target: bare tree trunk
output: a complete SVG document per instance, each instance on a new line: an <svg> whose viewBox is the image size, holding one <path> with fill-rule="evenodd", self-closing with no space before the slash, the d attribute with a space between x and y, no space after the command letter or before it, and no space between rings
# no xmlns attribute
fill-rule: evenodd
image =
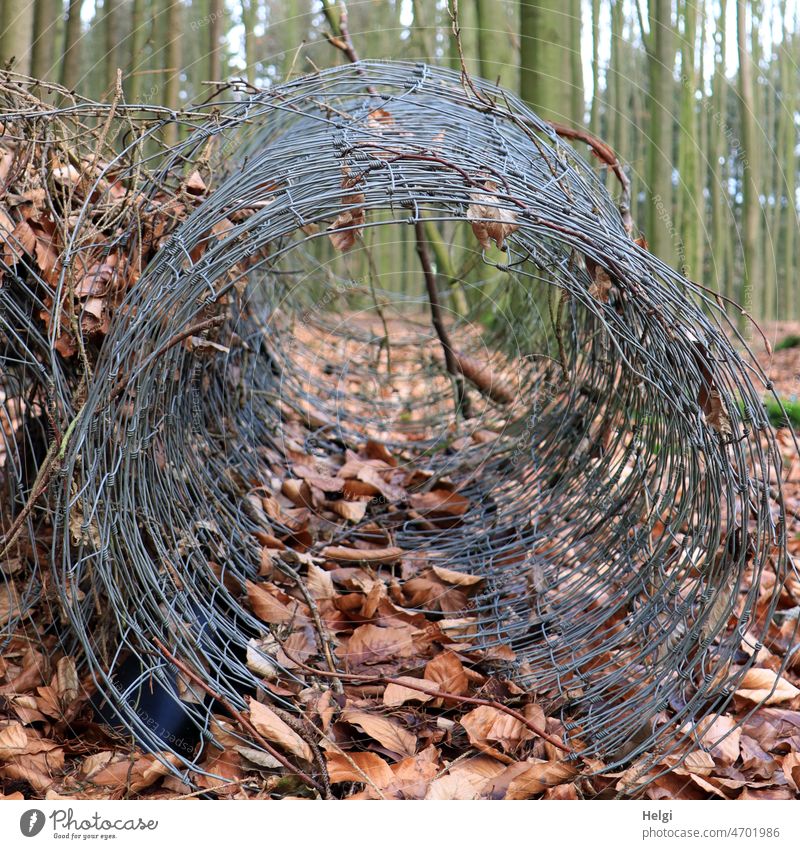
<svg viewBox="0 0 800 849"><path fill-rule="evenodd" d="M570 22L569 8L565 8L565 0L520 0L520 91L522 98L545 119L570 122L574 119L571 114L574 102L572 95L572 63L568 52L572 47L573 28Z"/></svg>
<svg viewBox="0 0 800 849"><path fill-rule="evenodd" d="M582 25L581 14L582 0L570 0L569 11L569 26L570 38L568 47L570 63L570 80L571 120L574 125L583 125L585 121L585 105L581 43Z"/></svg>
<svg viewBox="0 0 800 849"><path fill-rule="evenodd" d="M727 79L725 73L726 31L725 24L727 0L720 0L715 37L715 60L712 87L712 100L709 118L709 184L711 199L711 239L712 271L717 284L716 289L729 298L734 298L733 273L726 263L726 246L729 241L730 217L728 203L729 196L726 183L725 164L729 156L724 136L725 118L728 96Z"/></svg>
<svg viewBox="0 0 800 849"><path fill-rule="evenodd" d="M753 306L753 287L759 280L758 247L757 242L761 210L759 201L756 138L756 118L754 112L753 68L750 47L747 36L746 17L747 0L737 0L737 43L739 63L738 81L740 108L743 197L742 217L744 265L741 298L742 306L749 311Z"/></svg>
<svg viewBox="0 0 800 849"><path fill-rule="evenodd" d="M31 69L31 50L33 30L33 6L30 0L3 0L2 19L0 26L0 67L12 60L11 65L12 70L24 74L29 74Z"/></svg>
<svg viewBox="0 0 800 849"><path fill-rule="evenodd" d="M181 50L183 34L181 30L181 5L179 0L166 0L167 6L165 57L165 79L164 102L167 107L177 111L180 105ZM176 144L178 140L178 126L172 122L165 127L164 142L170 145Z"/></svg>
<svg viewBox="0 0 800 849"><path fill-rule="evenodd" d="M592 78L593 84L590 117L590 131L597 136L601 136L600 119L600 68L599 47L600 33L599 29L600 9L600 0L592 0L591 10L592 14ZM612 143L610 133L607 140ZM609 87L607 78L606 87L607 91Z"/></svg>
<svg viewBox="0 0 800 849"><path fill-rule="evenodd" d="M81 27L81 11L83 0L69 0L68 13L65 31L65 44L61 69L61 84L70 91L74 90L78 83L80 74L80 41L82 32Z"/></svg>
<svg viewBox="0 0 800 849"><path fill-rule="evenodd" d="M211 0L209 18L208 68L209 80L218 81L222 79L222 41L224 5L223 0Z"/></svg>
<svg viewBox="0 0 800 849"><path fill-rule="evenodd" d="M120 30L119 26L120 8L120 0L104 0L103 10L104 14L103 20L105 57L103 86L113 94L117 70L120 66L119 47Z"/></svg>
<svg viewBox="0 0 800 849"><path fill-rule="evenodd" d="M142 73L145 69L145 61L144 50L146 37L144 0L133 0L131 8L131 46L129 63L127 68L126 83L125 87L128 101L135 104L140 101L143 87L142 82Z"/></svg>
<svg viewBox="0 0 800 849"><path fill-rule="evenodd" d="M246 69L246 79L250 85L255 85L256 71L255 29L258 8L257 4L257 0L242 0L242 21L244 32L244 38Z"/></svg>
<svg viewBox="0 0 800 849"><path fill-rule="evenodd" d="M781 113L781 123L783 130L781 142L786 202L783 209L782 290L781 307L783 316L787 318L796 318L798 301L797 291L795 247L798 228L797 199L797 162L794 117L797 107L797 95L793 76L798 56L797 45L800 41L796 28L791 38L786 36L781 46L781 87L785 100Z"/></svg>
<svg viewBox="0 0 800 849"><path fill-rule="evenodd" d="M673 116L670 106L674 100L674 83L673 74L675 53L671 6L671 0L652 0L649 10L649 34L647 41L649 87L647 97L649 116L649 154L647 171L648 193L648 212L647 237L651 251L672 265L675 259L672 174Z"/></svg>
<svg viewBox="0 0 800 849"><path fill-rule="evenodd" d="M681 271L687 276L700 280L702 270L701 266L699 242L703 227L704 213L702 188L699 177L699 130L695 95L698 87L698 77L695 60L697 41L697 11L696 0L683 0L681 12L683 27L681 46L681 105L680 109L678 169L679 177L679 229L683 250Z"/></svg>
<svg viewBox="0 0 800 849"><path fill-rule="evenodd" d="M38 79L54 80L58 51L56 47L57 26L63 11L62 0L35 0L33 14L33 39L31 57L31 75Z"/></svg>

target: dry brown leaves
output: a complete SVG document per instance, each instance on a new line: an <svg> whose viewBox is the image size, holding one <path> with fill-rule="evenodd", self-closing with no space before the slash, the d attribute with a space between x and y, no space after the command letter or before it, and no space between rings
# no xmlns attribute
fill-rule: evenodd
<svg viewBox="0 0 800 849"><path fill-rule="evenodd" d="M484 184L484 191L472 193L470 197L472 202L468 207L466 216L471 225L474 235L483 249L489 250L493 241L500 250L504 247L506 238L518 229L517 217L515 211L504 208L503 203L497 195L498 187L495 182L488 180Z"/></svg>

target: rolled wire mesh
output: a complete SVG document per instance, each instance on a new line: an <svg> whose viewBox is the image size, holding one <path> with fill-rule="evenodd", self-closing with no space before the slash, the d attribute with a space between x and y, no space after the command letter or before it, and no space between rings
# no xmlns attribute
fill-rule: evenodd
<svg viewBox="0 0 800 849"><path fill-rule="evenodd" d="M159 178L212 153L225 166L213 189L164 234L155 255L119 304L87 374L54 351L60 319L43 328L38 313L68 301L68 274L49 282L7 267L3 297L5 475L8 526L31 490L24 462L36 429L19 429L20 410L33 411L46 446L59 422L62 451L46 499L26 519L30 602L43 581L59 601L63 645L79 650L95 680L104 713L181 771L193 765L196 737L213 738L217 721L207 695L170 665L156 641L201 675L212 690L237 707L262 684L246 658L255 641L266 662L281 663L265 646L266 627L244 601L247 582L258 579L262 536L274 534L311 557L344 540L388 541L429 564L484 577L484 588L467 609L444 616L443 627L467 644L496 651L497 663L563 724L567 743L611 769L647 750L655 764L686 748L688 729L726 709L773 616L788 568L778 456L756 385L766 381L715 299L630 240L616 207L590 166L515 97L486 83L473 90L454 73L421 65L364 63L323 72L220 106L171 151L154 153L150 178L142 168L142 130L120 140L120 158L99 168L97 179L138 180L152 202ZM421 494L442 480L469 505L456 523L418 521L387 499L373 501L363 521L345 528L320 514L313 541L262 508L270 479L290 473L293 451L323 459L369 440L384 443L409 475L424 468ZM441 290L448 331L463 363L476 363L485 379L465 383L470 408L459 407L459 379L449 373L429 317L424 275L415 251L415 224L436 224L469 259L460 285ZM154 683L187 717L187 738L164 739L161 720L150 715L143 693ZM479 225L505 222L503 251L479 245ZM118 230L121 247L137 238L135 215ZM289 662L284 673L303 683L306 674ZM778 577L770 587L759 581L768 565ZM376 264L388 252L399 264Z"/></svg>

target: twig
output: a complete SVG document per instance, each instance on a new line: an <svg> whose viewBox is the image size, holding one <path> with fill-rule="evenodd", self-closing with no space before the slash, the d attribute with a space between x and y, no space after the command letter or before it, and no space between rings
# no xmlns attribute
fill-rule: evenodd
<svg viewBox="0 0 800 849"><path fill-rule="evenodd" d="M176 334L163 344L147 358L142 367L157 359L173 347L190 337L224 323L225 315L218 315L197 323ZM120 380L109 396L109 402L115 400L127 387L133 378L132 374Z"/></svg>
<svg viewBox="0 0 800 849"><path fill-rule="evenodd" d="M630 208L630 181L614 151L610 146L584 128L578 127L572 127L553 121L548 121L550 125L560 137L582 141L588 145L596 156L610 168L615 175L621 186L621 193L618 205L623 224L627 233L631 234L633 230L633 223Z"/></svg>
<svg viewBox="0 0 800 849"><path fill-rule="evenodd" d="M337 673L339 678L358 684L380 684L386 686L393 684L422 692L437 698L449 699L460 703L491 707L509 715L520 722L542 739L560 750L570 754L574 754L573 750L556 737L536 725L519 712L499 702L493 700L457 695L422 684L417 685L407 678L400 680L393 677L361 675L346 673ZM282 649L294 664L310 673L330 677L331 673L311 667L295 657L282 644Z"/></svg>
<svg viewBox="0 0 800 849"><path fill-rule="evenodd" d="M280 762L284 767L299 778L308 786L323 794L324 790L320 784L292 763L279 751L272 746L257 730L243 713L235 708L226 698L214 690L183 662L173 655L155 635L152 640L163 656L209 696L220 703L228 713L246 729L270 755Z"/></svg>
<svg viewBox="0 0 800 849"><path fill-rule="evenodd" d="M278 558L278 567L293 579L303 595L305 600L309 607L318 635L321 646L330 672L338 676L338 672L336 668L331 649L331 642L330 637L322 622L317 605L299 574L283 560ZM344 692L341 681L336 677L334 681L334 691L340 694Z"/></svg>
<svg viewBox="0 0 800 849"><path fill-rule="evenodd" d="M299 718L273 704L271 708L284 722L308 744L313 753L322 777L325 798L329 800L334 798L331 789L327 765L321 750L314 736L309 733L308 726L312 728L314 732L321 733L313 724L304 717Z"/></svg>
<svg viewBox="0 0 800 849"><path fill-rule="evenodd" d="M454 380L456 391L456 410L466 418L470 418L469 400L466 394L462 372L458 365L458 361L442 317L436 286L435 276L432 268L428 251L422 218L417 218L414 225L416 240L416 247L425 278L430 305L432 322L442 347L447 371L451 374Z"/></svg>
<svg viewBox="0 0 800 849"><path fill-rule="evenodd" d="M325 37L331 45L343 53L352 64L359 65L361 61L353 43L349 32L347 7L340 1L338 20L334 15L330 0L322 0L323 11L333 31L325 33ZM367 85L367 90L371 95L379 94L373 85ZM364 69L358 68L358 74L364 75Z"/></svg>
<svg viewBox="0 0 800 849"><path fill-rule="evenodd" d="M459 18L458 0L452 0L448 4L447 8L451 21L452 30L456 45L459 57L461 72L462 83L476 98L480 102L488 106L493 106L492 101L484 94L477 89L467 68L461 38L461 30Z"/></svg>

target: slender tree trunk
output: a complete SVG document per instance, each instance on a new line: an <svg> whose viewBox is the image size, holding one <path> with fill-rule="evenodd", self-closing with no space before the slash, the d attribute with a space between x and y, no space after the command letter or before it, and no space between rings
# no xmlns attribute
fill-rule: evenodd
<svg viewBox="0 0 800 849"><path fill-rule="evenodd" d="M699 147L696 153L697 204L698 210L696 248L697 252L696 261L697 265L696 278L699 282L705 283L707 246L709 227L707 180L707 159L709 146L708 131L708 123L705 119L705 109L707 102L705 91L705 82L707 74L707 17L706 0L699 0L699 26L698 47L700 60L697 81L697 87L699 91L699 100L696 105L696 118L699 136Z"/></svg>
<svg viewBox="0 0 800 849"><path fill-rule="evenodd" d="M74 90L78 83L80 75L80 43L82 31L81 26L81 11L83 0L69 0L68 13L65 30L65 42L61 70L61 84L70 91Z"/></svg>
<svg viewBox="0 0 800 849"><path fill-rule="evenodd" d="M522 98L545 119L569 122L573 120L572 63L569 52L573 47L574 29L571 25L569 9L563 0L520 0L520 90Z"/></svg>
<svg viewBox="0 0 800 849"><path fill-rule="evenodd" d="M781 122L783 127L782 144L786 202L783 208L782 283L782 317L796 318L798 304L795 249L799 224L797 210L797 166L796 141L794 118L797 108L797 95L793 78L798 52L795 47L800 41L796 30L790 39L787 35L781 46L781 87L785 100L781 113Z"/></svg>
<svg viewBox="0 0 800 849"><path fill-rule="evenodd" d="M242 0L242 21L244 32L244 38L246 69L246 79L250 85L254 85L256 77L256 63L257 59L255 45L255 27L257 20L257 10L258 12L257 0Z"/></svg>
<svg viewBox="0 0 800 849"><path fill-rule="evenodd" d="M221 80L223 75L222 64L222 40L224 5L223 0L211 0L209 17L208 68L209 80L216 82Z"/></svg>
<svg viewBox="0 0 800 849"><path fill-rule="evenodd" d="M145 68L145 59L144 50L146 38L145 7L145 0L132 0L130 16L130 56L126 70L125 83L126 96L130 103L136 103L140 101L143 88L143 72Z"/></svg>
<svg viewBox="0 0 800 849"><path fill-rule="evenodd" d="M760 278L757 243L761 211L759 201L755 106L752 55L747 36L746 16L747 0L737 0L737 43L739 64L738 81L742 150L741 156L743 191L742 222L743 258L744 262L741 297L742 306L748 311L752 310L754 289Z"/></svg>
<svg viewBox="0 0 800 849"><path fill-rule="evenodd" d="M58 25L62 12L62 0L35 0L33 14L33 40L31 56L31 75L36 79L54 80L58 51L56 45Z"/></svg>
<svg viewBox="0 0 800 849"><path fill-rule="evenodd" d="M498 13L497 4L491 0L475 0L475 4L479 69L480 76L489 81L494 81L498 75L498 70L493 63L494 53L493 49L497 36L497 26L493 23Z"/></svg>
<svg viewBox="0 0 800 849"><path fill-rule="evenodd" d="M618 157L626 159L631 155L627 145L623 144L625 122L629 111L628 104L623 103L623 89L625 78L622 69L622 61L623 49L627 46L623 42L623 4L614 1L611 5L611 40L609 65L606 76L605 138L609 141ZM609 188L614 179L613 174L607 174ZM636 192L631 200L635 200Z"/></svg>
<svg viewBox="0 0 800 849"><path fill-rule="evenodd" d="M282 77L286 78L293 66L294 60L303 37L301 33L298 4L296 0L284 0L283 7L285 11L286 18L283 29L285 42L283 46ZM295 63L293 71L297 72L302 69Z"/></svg>
<svg viewBox="0 0 800 849"><path fill-rule="evenodd" d="M575 125L583 125L585 121L585 105L581 43L582 25L582 0L570 0L569 9L570 9L569 20L570 41L568 46L570 62L570 77L571 123Z"/></svg>
<svg viewBox="0 0 800 849"><path fill-rule="evenodd" d="M675 54L671 7L671 0L652 0L649 17L648 64L649 157L647 170L648 192L648 211L647 238L652 252L673 265L675 258L672 173L673 163L673 116L670 106L674 101L674 80L673 75Z"/></svg>
<svg viewBox="0 0 800 849"><path fill-rule="evenodd" d="M680 111L678 171L679 175L679 227L683 249L682 262L682 273L697 280L701 277L699 241L703 226L703 199L699 176L699 130L695 96L698 85L695 57L697 42L697 11L696 0L684 0L682 7L683 29L681 44L681 107Z"/></svg>
<svg viewBox="0 0 800 849"><path fill-rule="evenodd" d="M31 49L33 34L33 6L30 0L3 0L2 15L2 23L0 23L0 67L12 60L11 69L19 73L29 74L31 69Z"/></svg>
<svg viewBox="0 0 800 849"><path fill-rule="evenodd" d="M592 14L592 97L590 115L590 131L597 136L601 136L600 119L600 105L601 101L600 90L600 58L599 54L600 36L599 21L601 0L592 0L591 10ZM609 143L613 143L609 134L608 139ZM608 89L608 79L606 85Z"/></svg>
<svg viewBox="0 0 800 849"><path fill-rule="evenodd" d="M104 66L104 75L103 84L107 91L113 93L115 85L117 70L121 65L119 53L120 31L119 23L120 13L120 0L104 0L103 9L104 15L103 20L105 57Z"/></svg>
<svg viewBox="0 0 800 849"><path fill-rule="evenodd" d="M728 298L735 297L732 270L726 264L726 246L730 239L730 219L725 168L729 155L724 134L728 97L727 79L725 73L726 31L725 27L727 0L720 0L715 35L715 56L711 108L709 112L709 183L711 199L711 227L712 235L711 246L713 286Z"/></svg>
<svg viewBox="0 0 800 849"><path fill-rule="evenodd" d="M178 111L180 104L180 84L182 57L181 5L179 0L165 0L167 5L166 12L165 76L164 103L168 108ZM178 140L178 126L172 122L165 127L164 142L173 146Z"/></svg>

